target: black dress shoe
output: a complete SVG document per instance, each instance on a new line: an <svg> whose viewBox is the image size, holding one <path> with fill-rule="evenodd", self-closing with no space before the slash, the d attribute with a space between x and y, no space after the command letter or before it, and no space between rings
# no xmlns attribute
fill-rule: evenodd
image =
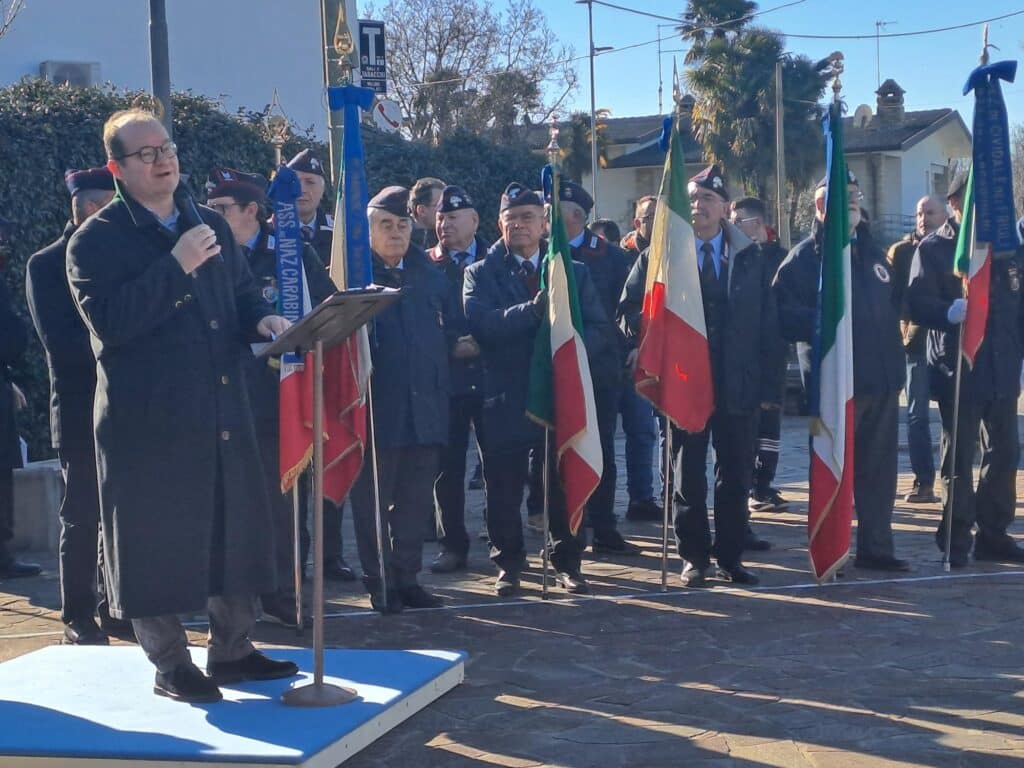
<svg viewBox="0 0 1024 768"><path fill-rule="evenodd" d="M343 557L339 556L328 560L324 563L324 578L329 581L346 582L351 582L356 581L356 576L353 570L346 562Z"/></svg>
<svg viewBox="0 0 1024 768"><path fill-rule="evenodd" d="M396 590L403 607L415 609L424 608L435 608L440 607L444 604L441 599L435 595L429 593L419 584L409 586L401 587Z"/></svg>
<svg viewBox="0 0 1024 768"><path fill-rule="evenodd" d="M13 558L9 558L0 562L0 581L8 579L25 578L38 576L42 570L41 566L37 564L21 562Z"/></svg>
<svg viewBox="0 0 1024 768"><path fill-rule="evenodd" d="M590 592L588 584L583 577L578 571L559 571L555 573L555 583L571 594L587 594Z"/></svg>
<svg viewBox="0 0 1024 768"><path fill-rule="evenodd" d="M591 547L593 554L600 555L637 556L641 554L641 548L624 539L618 531L613 529L599 535L595 532Z"/></svg>
<svg viewBox="0 0 1024 768"><path fill-rule="evenodd" d="M170 672L165 674L158 671L155 676L154 693L179 701L191 703L206 703L222 701L222 694L214 681L206 676L193 664L188 663L177 666Z"/></svg>
<svg viewBox="0 0 1024 768"><path fill-rule="evenodd" d="M689 587L698 588L707 586L710 568L699 566L691 562L686 561L680 575L681 584L685 587Z"/></svg>
<svg viewBox="0 0 1024 768"><path fill-rule="evenodd" d="M504 597L508 597L515 594L519 591L520 583L520 572L502 569L500 569L495 584L495 591L497 596Z"/></svg>
<svg viewBox="0 0 1024 768"><path fill-rule="evenodd" d="M239 660L223 662L207 662L207 672L211 680L218 685L241 682L247 680L269 680L290 677L298 674L298 668L296 664L290 661L273 660L256 650Z"/></svg>
<svg viewBox="0 0 1024 768"><path fill-rule="evenodd" d="M109 645L108 636L99 628L92 616L74 619L65 624L62 645L99 645L104 646Z"/></svg>
<svg viewBox="0 0 1024 768"><path fill-rule="evenodd" d="M275 624L292 629L297 629L298 625L295 601L293 597L285 595L261 596L262 611L259 621ZM303 626L309 628L312 624L311 616L303 615Z"/></svg>
<svg viewBox="0 0 1024 768"><path fill-rule="evenodd" d="M858 554L854 561L854 568L891 572L905 572L910 570L910 563L906 560L900 559L890 556L880 556L862 555Z"/></svg>
<svg viewBox="0 0 1024 768"><path fill-rule="evenodd" d="M662 521L664 516L663 507L657 499L649 499L630 501L626 513L626 519L633 521Z"/></svg>
<svg viewBox="0 0 1024 768"><path fill-rule="evenodd" d="M403 603L398 590L391 588L386 589L386 594L382 594L381 583L379 578L363 576L363 582L370 598L371 606L373 610L383 615L388 615L401 612L403 608Z"/></svg>
<svg viewBox="0 0 1024 768"><path fill-rule="evenodd" d="M744 539L743 547L744 551L767 551L771 550L772 546L771 542L759 537L753 530L748 528L747 534Z"/></svg>
<svg viewBox="0 0 1024 768"><path fill-rule="evenodd" d="M136 643L137 640L131 620L119 619L113 617L108 614L101 612L99 616L99 625L102 631L109 637L115 638L123 641Z"/></svg>
<svg viewBox="0 0 1024 768"><path fill-rule="evenodd" d="M975 543L974 550L974 559L978 561L1001 562L1014 562L1019 563L1024 562L1024 550L1015 543L1011 542L995 547L984 544L979 538Z"/></svg>
<svg viewBox="0 0 1024 768"><path fill-rule="evenodd" d="M465 555L461 556L449 551L441 550L429 567L432 573L451 573L456 571L465 570L467 566L467 559Z"/></svg>
<svg viewBox="0 0 1024 768"><path fill-rule="evenodd" d="M718 576L724 580L736 584L747 585L751 586L759 584L760 580L757 576L742 565L738 564L727 568L719 565L718 570Z"/></svg>

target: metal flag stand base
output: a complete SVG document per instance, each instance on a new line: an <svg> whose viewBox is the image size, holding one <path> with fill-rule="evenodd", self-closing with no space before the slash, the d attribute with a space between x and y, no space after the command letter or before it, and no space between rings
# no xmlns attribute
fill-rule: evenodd
<svg viewBox="0 0 1024 768"><path fill-rule="evenodd" d="M313 609L314 682L306 685L290 689L282 694L283 703L290 706L305 707L325 707L350 703L358 698L358 693L353 689L323 682L324 624L323 521L323 341L319 336L314 342L313 415L313 493L314 527L313 546L314 550Z"/></svg>

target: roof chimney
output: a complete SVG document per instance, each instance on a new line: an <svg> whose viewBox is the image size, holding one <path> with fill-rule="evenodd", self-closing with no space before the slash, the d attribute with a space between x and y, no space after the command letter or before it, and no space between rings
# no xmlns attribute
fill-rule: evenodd
<svg viewBox="0 0 1024 768"><path fill-rule="evenodd" d="M904 102L905 91L891 78L883 82L876 92L877 98L877 116L882 123L893 124L901 122L905 115Z"/></svg>

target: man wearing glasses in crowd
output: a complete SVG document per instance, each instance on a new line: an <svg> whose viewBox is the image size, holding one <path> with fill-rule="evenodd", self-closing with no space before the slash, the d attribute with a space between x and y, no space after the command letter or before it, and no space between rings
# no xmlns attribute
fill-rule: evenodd
<svg viewBox="0 0 1024 768"><path fill-rule="evenodd" d="M260 457L242 369L251 354L246 344L284 332L289 321L272 313L263 300L229 227L221 216L176 193L180 183L177 149L158 118L136 108L114 114L104 126L103 141L119 191L118 198L84 223L69 242L67 264L72 295L88 327L97 364L95 435L107 588L112 616L131 619L139 643L157 669L154 693L185 702L220 701L219 685L245 680L287 677L298 672L294 663L271 660L255 650L247 635L257 618L255 595L274 590L270 511L266 491L259 475ZM205 676L191 660L179 615L207 610L210 624Z"/></svg>

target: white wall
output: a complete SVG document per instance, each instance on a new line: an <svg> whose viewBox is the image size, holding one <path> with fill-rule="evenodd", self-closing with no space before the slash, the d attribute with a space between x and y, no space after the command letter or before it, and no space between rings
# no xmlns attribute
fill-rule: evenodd
<svg viewBox="0 0 1024 768"><path fill-rule="evenodd" d="M269 103L275 88L279 89L281 105L288 116L302 127L313 126L319 136L327 135L318 0L168 0L167 15L172 88L220 98L229 112L241 107L259 110ZM141 0L29 0L0 44L0 85L12 84L25 75L38 75L40 61L49 60L100 62L100 79L126 89L150 89L148 3Z"/></svg>
<svg viewBox="0 0 1024 768"><path fill-rule="evenodd" d="M903 163L903 179L902 214L913 214L918 200L925 195L934 193L936 190L930 187L928 173L934 171L933 165L948 166L951 161L970 156L972 146L956 123L947 123L944 127L917 144L905 153Z"/></svg>

